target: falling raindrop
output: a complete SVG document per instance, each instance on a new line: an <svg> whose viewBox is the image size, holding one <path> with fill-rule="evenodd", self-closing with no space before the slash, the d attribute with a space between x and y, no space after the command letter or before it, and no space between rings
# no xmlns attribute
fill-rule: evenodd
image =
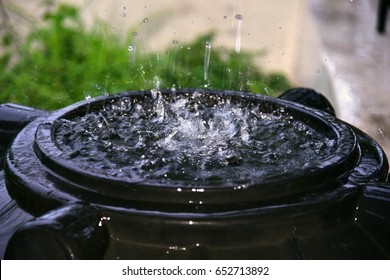
<svg viewBox="0 0 390 280"><path fill-rule="evenodd" d="M386 137L385 130L382 128L378 128L378 131L382 139L386 139Z"/></svg>
<svg viewBox="0 0 390 280"><path fill-rule="evenodd" d="M211 48L212 46L210 42L208 40L205 44L205 50L204 67L204 80L207 81L208 81L208 75L210 60L211 52Z"/></svg>
<svg viewBox="0 0 390 280"><path fill-rule="evenodd" d="M241 25L243 20L243 16L240 14L236 14L235 19L237 19L237 25L236 38L236 42L235 49L236 53L240 53L241 45Z"/></svg>
<svg viewBox="0 0 390 280"><path fill-rule="evenodd" d="M128 50L130 54L130 62L134 62L135 60L135 46L133 45L129 45L128 48Z"/></svg>
<svg viewBox="0 0 390 280"><path fill-rule="evenodd" d="M176 65L176 58L178 46L179 42L178 41L174 39L172 42L173 46L174 46L172 51L171 51L169 56L170 58L170 62L172 71L172 75L175 75Z"/></svg>
<svg viewBox="0 0 390 280"><path fill-rule="evenodd" d="M88 114L90 110L90 107L91 97L92 99L91 95L87 94L85 94L85 99L88 103L87 107L86 114Z"/></svg>
<svg viewBox="0 0 390 280"><path fill-rule="evenodd" d="M155 76L153 80L154 80L155 89L158 90L160 89L161 81L161 79L157 76Z"/></svg>
<svg viewBox="0 0 390 280"><path fill-rule="evenodd" d="M236 14L235 17L236 19L242 21L243 19L243 18L242 14Z"/></svg>

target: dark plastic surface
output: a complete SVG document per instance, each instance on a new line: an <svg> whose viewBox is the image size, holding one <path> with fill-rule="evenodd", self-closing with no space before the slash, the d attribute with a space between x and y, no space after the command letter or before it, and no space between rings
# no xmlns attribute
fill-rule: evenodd
<svg viewBox="0 0 390 280"><path fill-rule="evenodd" d="M20 130L37 117L42 115L46 113L46 111L36 109L16 104L10 103L0 104L0 134L1 136L0 141L0 145L7 146L9 142L13 139Z"/></svg>
<svg viewBox="0 0 390 280"><path fill-rule="evenodd" d="M25 128L22 134L17 137L9 151L5 167L9 185L15 185L8 190L25 207L36 214L58 207L66 201L70 202L79 200L121 207L131 205L139 209L163 211L202 212L212 212L216 209L226 211L250 207L276 199L282 199L291 196L340 185L339 178L348 177L350 172L358 163L360 157L355 135L350 127L328 114L289 102L264 96L226 91L206 93L229 97L243 103L250 102L259 103L266 110L272 111L282 106L287 113L295 119L311 123L312 127L322 131L334 140L336 144L335 151L322 162L279 175L260 179L243 188L237 188L228 182L220 182L214 187L206 187L186 181L179 181L163 184L152 181L135 181L131 178L114 178L86 171L77 167L71 160L62 158L63 151L52 141L52 131L58 118L76 115L85 114L87 107L92 110L111 100L131 96L142 100L143 96L151 94L148 90L143 92L130 92L115 96L97 98L92 102L83 101L55 112L46 117L38 119ZM31 197L44 203L31 205ZM181 90L174 94L185 94L191 90ZM29 194L27 199L20 197L18 193ZM40 209L43 205L51 205L48 209ZM168 90L163 94L170 94ZM29 183L35 180L34 184Z"/></svg>
<svg viewBox="0 0 390 280"><path fill-rule="evenodd" d="M333 107L329 101L321 94L309 88L292 88L282 93L279 97L281 99L290 101L304 105L308 107L321 110L334 116L336 115Z"/></svg>
<svg viewBox="0 0 390 280"><path fill-rule="evenodd" d="M244 189L235 189L222 184L219 189L212 188L203 192L193 192L193 186L181 185L181 192L171 192L178 187L155 185L151 182L140 185L127 181L112 180L87 173L74 167L71 162L61 162L56 157L58 152L51 138L51 130L57 118L70 114L84 114L86 105L92 111L100 102L131 95L144 95L150 92L132 92L114 96L98 98L90 103L83 101L53 113L40 115L17 135L7 154L5 168L5 179L0 175L0 190L5 191L5 183L9 194L0 197L2 207L0 220L7 224L0 227L0 235L5 244L12 235L7 248L6 257L12 259L229 259L390 259L390 189L386 181L388 173L387 157L377 143L363 132L335 118L333 109L328 101L310 89L296 88L282 94L282 100L234 92L217 92L213 94L227 94L244 102L261 102L270 109L282 106L296 117L336 136L338 146L336 155L321 164L298 174L286 174L270 181L264 181ZM21 224L14 217L14 213L19 213ZM26 222L31 219L31 214L39 217Z"/></svg>
<svg viewBox="0 0 390 280"><path fill-rule="evenodd" d="M18 229L13 235L8 244L5 256L6 259L71 259L100 259L105 252L109 238L108 233L102 221L97 208L86 205L76 204L63 207L50 212L38 218L28 222Z"/></svg>

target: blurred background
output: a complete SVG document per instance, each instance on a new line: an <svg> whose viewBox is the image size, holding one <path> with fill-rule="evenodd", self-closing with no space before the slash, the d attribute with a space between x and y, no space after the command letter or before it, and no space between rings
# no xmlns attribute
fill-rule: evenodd
<svg viewBox="0 0 390 280"><path fill-rule="evenodd" d="M139 56L149 53L155 54L158 60L169 51L174 53L187 42L206 34L212 33L212 53L223 50L232 50L232 55L246 52L254 54L248 57L263 73L277 73L283 76L287 81L284 86L310 87L324 94L334 106L338 117L366 132L380 143L390 156L390 99L387 95L390 87L390 23L387 24L389 31L379 34L376 29L380 0L225 0L179 0L115 0L111 1L95 0L42 1L2 0L0 9L2 20L3 45L0 54L4 57L16 49L26 52L24 40L33 32L38 30L43 37L41 28L49 23L44 20L47 13L52 13L52 19L59 16L53 13L59 3L66 3L76 7L80 17L80 25L87 30L93 30L104 21L103 32L109 39L112 33L124 38L124 42L114 46L118 51L118 55L123 51L126 63L130 63L136 59L135 50ZM101 83L94 82L94 86L84 86L83 96L103 94L108 91L125 90L120 87L111 87L107 84L113 79L113 74L106 73ZM1 67L18 75L20 69L31 68L38 73L43 72L37 64L27 62L19 68L12 68L18 59L10 55ZM14 102L13 96L25 90L15 88L0 92L6 101ZM0 89L19 81L14 79L0 79ZM24 86L30 101L33 99L35 85ZM207 58L202 50L199 61L202 71L206 71L204 63ZM52 83L47 90L47 95L55 95L56 87ZM84 72L93 72L95 68L91 69L77 69L78 77L82 76ZM267 94L267 86L256 85L260 93ZM166 61L171 64L170 69L176 67L170 54ZM90 46L80 47L85 52L94 51ZM37 100L27 104L39 107L41 101ZM75 24L66 20L62 23L67 27ZM2 77L11 76L10 72L3 70ZM210 67L217 60L211 56ZM35 48L35 44L29 44L27 49ZM29 73L24 80L28 80L33 74ZM11 39L3 34L14 34ZM115 55L109 63L115 64ZM101 46L109 43L98 41ZM53 20L53 29L58 21ZM58 83L67 83L63 78ZM138 72L146 71L138 67ZM45 83L45 77L39 83ZM66 41L61 44L72 44ZM278 94L276 87L274 94ZM164 86L176 86L170 84Z"/></svg>

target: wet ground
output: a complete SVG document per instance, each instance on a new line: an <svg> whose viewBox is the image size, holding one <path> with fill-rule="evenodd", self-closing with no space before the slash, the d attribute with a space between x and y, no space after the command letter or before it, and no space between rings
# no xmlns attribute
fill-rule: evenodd
<svg viewBox="0 0 390 280"><path fill-rule="evenodd" d="M309 2L313 17L321 42L321 54L326 68L329 73L338 114L340 118L358 127L377 140L390 156L390 100L389 96L390 80L390 17L387 24L388 34L381 35L375 31L376 26L378 1L346 0L342 1L336 0L310 0Z"/></svg>

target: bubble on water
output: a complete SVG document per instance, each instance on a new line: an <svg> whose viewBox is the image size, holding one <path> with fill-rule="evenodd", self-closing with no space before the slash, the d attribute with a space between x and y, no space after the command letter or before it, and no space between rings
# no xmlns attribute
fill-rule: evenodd
<svg viewBox="0 0 390 280"><path fill-rule="evenodd" d="M129 52L133 52L135 49L134 45L130 45L129 44L128 49Z"/></svg>

